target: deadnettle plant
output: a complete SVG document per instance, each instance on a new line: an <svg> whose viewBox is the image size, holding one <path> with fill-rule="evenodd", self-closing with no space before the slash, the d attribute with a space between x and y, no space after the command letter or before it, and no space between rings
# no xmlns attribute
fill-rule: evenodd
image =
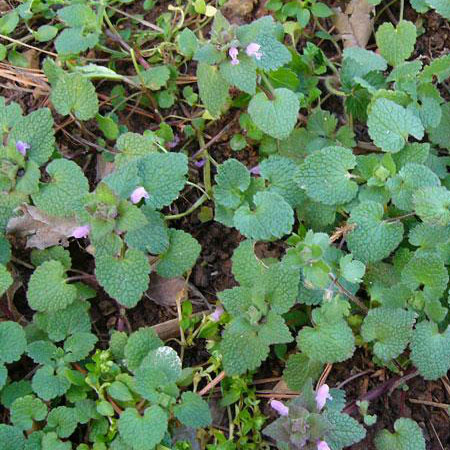
<svg viewBox="0 0 450 450"><path fill-rule="evenodd" d="M30 149L30 145L27 143L19 140L19 141L16 142L16 147L17 151L23 155L25 158L27 150Z"/></svg>
<svg viewBox="0 0 450 450"><path fill-rule="evenodd" d="M146 199L150 198L148 193L144 187L140 186L135 189L130 196L131 201L134 205L135 204L139 203L142 199Z"/></svg>

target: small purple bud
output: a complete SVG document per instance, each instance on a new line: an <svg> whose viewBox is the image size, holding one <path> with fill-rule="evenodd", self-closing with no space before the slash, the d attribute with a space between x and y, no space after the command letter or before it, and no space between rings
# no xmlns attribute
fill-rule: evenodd
<svg viewBox="0 0 450 450"><path fill-rule="evenodd" d="M281 401L275 400L271 400L270 403L271 408L278 412L281 416L288 416L289 412L289 408L282 403Z"/></svg>
<svg viewBox="0 0 450 450"><path fill-rule="evenodd" d="M231 64L234 65L238 65L239 63L239 59L237 58L239 51L236 47L231 47L228 52L231 59Z"/></svg>
<svg viewBox="0 0 450 450"><path fill-rule="evenodd" d="M246 48L246 52L248 56L253 57L258 60L260 60L263 55L262 52L259 51L261 47L259 44L255 43L250 43Z"/></svg>
<svg viewBox="0 0 450 450"><path fill-rule="evenodd" d="M141 186L135 189L130 196L131 202L134 204L136 204L140 202L143 198L148 199L149 197L149 195L145 188Z"/></svg>
<svg viewBox="0 0 450 450"><path fill-rule="evenodd" d="M174 148L180 143L180 139L178 135L175 135L173 140L168 143L167 145L170 149Z"/></svg>
<svg viewBox="0 0 450 450"><path fill-rule="evenodd" d="M317 444L317 450L331 450L327 443L324 441L318 441Z"/></svg>
<svg viewBox="0 0 450 450"><path fill-rule="evenodd" d="M250 169L250 173L254 175L260 175L260 169L259 165L256 166Z"/></svg>
<svg viewBox="0 0 450 450"><path fill-rule="evenodd" d="M87 237L90 231L90 226L88 225L82 225L84 226L80 226L74 229L71 236L77 239L83 238Z"/></svg>
<svg viewBox="0 0 450 450"><path fill-rule="evenodd" d="M21 141L17 141L16 143L16 147L17 151L23 155L25 158L27 150L30 149L30 145L28 143Z"/></svg>
<svg viewBox="0 0 450 450"><path fill-rule="evenodd" d="M219 321L224 311L223 307L220 305L216 307L214 311L210 316L211 320L215 322Z"/></svg>
<svg viewBox="0 0 450 450"><path fill-rule="evenodd" d="M329 393L329 387L326 383L317 390L316 395L316 401L317 407L319 411L323 409L327 400L332 400L332 398L330 394Z"/></svg>
<svg viewBox="0 0 450 450"><path fill-rule="evenodd" d="M199 168L203 167L206 161L206 159L202 159L194 162L195 166Z"/></svg>

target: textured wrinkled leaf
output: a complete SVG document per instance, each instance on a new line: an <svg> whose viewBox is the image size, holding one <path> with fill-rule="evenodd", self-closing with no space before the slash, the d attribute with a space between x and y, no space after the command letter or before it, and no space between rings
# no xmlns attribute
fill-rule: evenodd
<svg viewBox="0 0 450 450"><path fill-rule="evenodd" d="M152 90L158 90L165 86L170 77L170 71L167 66L161 65L163 66L155 66L142 72L141 73L139 79L144 86Z"/></svg>
<svg viewBox="0 0 450 450"><path fill-rule="evenodd" d="M118 168L119 167L134 160L136 160L156 151L156 147L154 144L155 138L151 135L143 135L136 133L127 132L119 136L116 143L116 146L120 153L116 155L114 162Z"/></svg>
<svg viewBox="0 0 450 450"><path fill-rule="evenodd" d="M77 290L75 286L66 283L65 270L61 262L53 260L51 261L46 261L37 268L32 275L29 282L27 296L30 307L37 311L44 312L52 312L63 309L75 301L77 297Z"/></svg>
<svg viewBox="0 0 450 450"><path fill-rule="evenodd" d="M394 222L387 222L382 220L384 212L381 204L371 201L366 201L361 203L352 210L348 224L355 224L355 228L347 236L347 242L349 250L353 253L354 257L360 260L364 263L371 262L377 262L389 256L401 242L403 237L403 225L400 221Z"/></svg>
<svg viewBox="0 0 450 450"><path fill-rule="evenodd" d="M0 447L4 450L15 450L22 449L25 444L25 439L22 431L20 428L4 424L0 424Z"/></svg>
<svg viewBox="0 0 450 450"><path fill-rule="evenodd" d="M367 342L375 341L374 348L375 355L386 362L400 355L406 347L412 335L412 328L415 321L415 313L411 311L406 311L402 309L382 308L377 308L370 311L364 320L361 330L362 337Z"/></svg>
<svg viewBox="0 0 450 450"><path fill-rule="evenodd" d="M201 248L200 244L190 234L180 230L172 229L168 230L169 242L169 248L163 253L161 255L156 268L158 274L167 278L171 278L183 275L184 273L192 268L200 254Z"/></svg>
<svg viewBox="0 0 450 450"><path fill-rule="evenodd" d="M325 417L331 424L331 429L326 436L326 441L332 449L340 449L349 447L365 438L366 434L366 430L353 418L348 415L333 411L328 411L325 413Z"/></svg>
<svg viewBox="0 0 450 450"><path fill-rule="evenodd" d="M214 195L215 201L228 208L237 208L242 202L244 192L250 187L250 174L246 167L240 162L235 159L229 159L218 167L217 174L215 178L216 184L214 188Z"/></svg>
<svg viewBox="0 0 450 450"><path fill-rule="evenodd" d="M119 433L126 443L131 446L133 450L153 450L157 444L161 442L168 428L168 419L167 414L159 405L153 405L145 409L143 417L135 408L128 408L122 413L118 422Z"/></svg>
<svg viewBox="0 0 450 450"><path fill-rule="evenodd" d="M123 257L117 257L106 254L97 256L95 273L98 281L108 294L116 300L122 305L129 308L133 307L138 303L142 296L143 292L147 289L149 281L150 266L147 257L143 252L133 249L128 249L125 253Z"/></svg>
<svg viewBox="0 0 450 450"><path fill-rule="evenodd" d="M428 187L420 189L412 196L416 214L426 223L430 225L438 225L445 226L450 224L450 192L445 187L440 186Z"/></svg>
<svg viewBox="0 0 450 450"><path fill-rule="evenodd" d="M377 450L425 450L426 447L424 438L421 430L417 423L411 419L407 418L400 418L395 421L394 426L395 433L391 433L387 430L381 430L375 437L374 442Z"/></svg>
<svg viewBox="0 0 450 450"><path fill-rule="evenodd" d="M68 337L65 341L64 346L64 350L66 354L64 358L66 362L76 362L85 359L93 350L98 339L95 335L89 332L77 332Z"/></svg>
<svg viewBox="0 0 450 450"><path fill-rule="evenodd" d="M297 354L291 355L287 361L286 366L283 372L283 377L289 388L294 391L302 391L303 388L308 379L316 380L322 372L323 364L317 361L311 360L306 354L298 353Z"/></svg>
<svg viewBox="0 0 450 450"><path fill-rule="evenodd" d="M130 335L125 346L124 355L127 362L127 367L131 370L137 369L149 352L162 346L163 343L152 328L145 327L147 328L141 328Z"/></svg>
<svg viewBox="0 0 450 450"><path fill-rule="evenodd" d="M345 203L351 200L356 196L358 189L358 185L352 180L348 171L356 166L356 159L351 150L341 147L327 147L313 153L306 158L304 163L300 167L297 177L297 181L301 188L305 189L308 196L314 200L329 205L333 205Z"/></svg>
<svg viewBox="0 0 450 450"><path fill-rule="evenodd" d="M55 372L55 369L49 366L43 366L37 370L32 379L32 389L39 397L46 401L51 400L66 393L70 386L70 383L65 374L60 371Z"/></svg>
<svg viewBox="0 0 450 450"><path fill-rule="evenodd" d="M0 264L0 297L13 283L13 279L10 273L7 269L3 264Z"/></svg>
<svg viewBox="0 0 450 450"><path fill-rule="evenodd" d="M441 110L442 114L438 126L430 130L430 138L433 143L441 147L446 149L450 149L450 103L445 103L447 104L442 105Z"/></svg>
<svg viewBox="0 0 450 450"><path fill-rule="evenodd" d="M449 20L450 20L450 4L445 0L426 0L426 4L430 7L436 10L436 12L445 18Z"/></svg>
<svg viewBox="0 0 450 450"><path fill-rule="evenodd" d="M174 407L174 415L181 422L188 427L195 428L206 427L210 425L212 421L211 413L208 404L197 394L193 392L183 392L181 399L182 403Z"/></svg>
<svg viewBox="0 0 450 450"><path fill-rule="evenodd" d="M217 67L202 63L199 63L197 69L197 79L200 97L206 108L210 112L212 116L219 116L225 109L225 107L229 99L229 93L228 95L229 86L227 82L220 73Z"/></svg>
<svg viewBox="0 0 450 450"><path fill-rule="evenodd" d="M24 330L18 323L10 321L0 322L0 362L5 363L11 363L20 359L26 348L27 343Z"/></svg>
<svg viewBox="0 0 450 450"><path fill-rule="evenodd" d="M188 170L188 161L186 156L182 153L151 153L139 162L139 174L142 179L143 185L150 197L146 199L146 203L155 209L160 209L164 206L168 206L176 199L186 183L186 177Z"/></svg>
<svg viewBox="0 0 450 450"><path fill-rule="evenodd" d="M234 252L232 258L232 272L237 282L239 282L241 286L252 286L256 281L261 279L266 268L264 264L255 254L253 248L254 243L250 240L244 240L239 245Z"/></svg>
<svg viewBox="0 0 450 450"><path fill-rule="evenodd" d="M267 34L259 35L254 41L261 46L259 51L262 55L259 60L255 58L256 65L261 69L268 71L275 70L291 61L292 56L288 49L278 40L274 37Z"/></svg>
<svg viewBox="0 0 450 450"><path fill-rule="evenodd" d="M297 121L297 117L300 106L298 98L291 90L284 88L279 88L274 90L273 95L274 99L269 99L265 93L260 92L253 96L249 104L248 111L255 125L265 133L277 139L286 139L292 131Z"/></svg>
<svg viewBox="0 0 450 450"><path fill-rule="evenodd" d="M40 421L44 420L47 414L47 407L41 400L29 395L16 399L11 406L10 413L11 422L17 427L23 430L30 430L33 425L33 421Z"/></svg>
<svg viewBox="0 0 450 450"><path fill-rule="evenodd" d="M47 421L47 426L49 430L55 431L60 438L67 438L74 432L76 427L78 423L76 415L76 409L63 406L59 406L51 410L48 416Z"/></svg>
<svg viewBox="0 0 450 450"><path fill-rule="evenodd" d="M222 62L220 66L220 73L225 80L231 85L235 86L242 91L251 95L255 94L256 90L256 80L257 76L256 71L256 65L253 59L243 55L244 56L239 55L239 64L234 65L229 61Z"/></svg>
<svg viewBox="0 0 450 450"><path fill-rule="evenodd" d="M50 215L67 217L73 215L82 211L85 199L89 191L88 181L84 175L81 167L72 161L64 159L59 159L51 162L46 169L51 178L51 182L41 185L38 193L32 196L35 206L45 213Z"/></svg>
<svg viewBox="0 0 450 450"><path fill-rule="evenodd" d="M259 240L271 240L275 238L279 238L291 232L294 221L294 214L292 208L280 195L269 192L259 192L253 197L254 208L250 209L248 204L242 205L236 212L234 218L234 225L242 234L249 238Z"/></svg>
<svg viewBox="0 0 450 450"><path fill-rule="evenodd" d="M99 109L99 105L97 96L94 85L88 79L77 73L70 73L60 77L57 82L51 93L51 100L58 113L65 115L72 113L80 120L88 120L94 118Z"/></svg>
<svg viewBox="0 0 450 450"><path fill-rule="evenodd" d="M395 153L403 149L408 140L408 136L411 135L417 139L422 139L424 135L424 128L419 118L410 111L398 104L385 98L378 98L374 103L369 113L369 117L367 122L369 134L376 145L386 152Z"/></svg>
<svg viewBox="0 0 450 450"><path fill-rule="evenodd" d="M393 67L401 63L410 57L413 52L416 41L416 35L417 31L415 25L408 21L402 20L395 28L391 23L387 22L383 23L378 29L375 35L377 44L381 54Z"/></svg>

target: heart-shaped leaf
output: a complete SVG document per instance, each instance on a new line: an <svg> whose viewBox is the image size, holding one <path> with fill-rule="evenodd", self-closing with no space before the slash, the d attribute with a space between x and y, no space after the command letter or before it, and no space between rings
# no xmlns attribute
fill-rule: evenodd
<svg viewBox="0 0 450 450"><path fill-rule="evenodd" d="M300 105L297 97L293 92L288 89L282 88L274 89L273 95L274 99L269 99L265 93L260 92L253 97L249 104L248 111L254 123L265 133L277 139L284 139L288 137L292 131L296 123Z"/></svg>

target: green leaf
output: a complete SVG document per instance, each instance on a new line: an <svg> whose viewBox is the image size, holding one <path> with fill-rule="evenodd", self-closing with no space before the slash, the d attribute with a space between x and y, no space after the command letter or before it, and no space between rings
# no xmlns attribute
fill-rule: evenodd
<svg viewBox="0 0 450 450"><path fill-rule="evenodd" d="M450 192L445 187L440 186L428 187L420 189L412 196L416 214L426 223L430 225L438 225L445 226L450 224Z"/></svg>
<svg viewBox="0 0 450 450"><path fill-rule="evenodd" d="M70 73L60 77L57 82L51 93L51 100L56 110L59 114L66 115L72 113L80 120L88 120L95 117L99 109L99 105L94 85L87 79L80 74L76 73Z"/></svg>
<svg viewBox="0 0 450 450"><path fill-rule="evenodd" d="M323 368L323 364L317 361L310 359L306 354L300 353L292 354L287 361L285 368L283 372L283 377L289 388L294 391L302 391L306 383L309 379L316 380L320 375Z"/></svg>
<svg viewBox="0 0 450 450"><path fill-rule="evenodd" d="M138 303L142 296L143 292L147 289L149 281L150 266L146 255L140 251L133 249L128 249L122 257L116 257L108 254L100 255L96 258L96 265L95 274L98 281L108 294L122 305L129 308L133 307Z"/></svg>
<svg viewBox="0 0 450 450"><path fill-rule="evenodd" d="M228 95L229 86L227 82L220 73L219 69L217 67L202 63L199 63L197 69L197 80L200 98L211 115L215 117L219 116L225 109L225 107L229 99L229 93Z"/></svg>
<svg viewBox="0 0 450 450"><path fill-rule="evenodd" d="M13 279L10 273L3 264L0 264L0 296L4 294L6 291L13 283Z"/></svg>
<svg viewBox="0 0 450 450"><path fill-rule="evenodd" d="M112 140L116 140L120 134L119 127L116 121L110 116L103 116L97 113L96 120L99 127L106 139Z"/></svg>
<svg viewBox="0 0 450 450"><path fill-rule="evenodd" d="M251 210L248 204L242 205L236 212L234 218L234 225L243 235L249 238L259 240L271 240L275 238L279 238L291 232L294 221L294 215L291 207L280 195L269 192L258 192L253 198L254 207Z"/></svg>
<svg viewBox="0 0 450 450"><path fill-rule="evenodd" d="M165 206L169 205L176 199L186 183L186 177L188 170L188 161L186 156L182 153L167 153L163 154L157 153L151 153L139 162L139 174L142 179L143 186L147 191L150 197L145 203L156 209L160 209Z"/></svg>
<svg viewBox="0 0 450 450"><path fill-rule="evenodd" d="M66 270L70 269L72 264L70 253L69 251L60 246L54 246L41 250L37 249L33 249L31 253L31 261L33 265L37 267L46 261L55 260L60 261Z"/></svg>
<svg viewBox="0 0 450 450"><path fill-rule="evenodd" d="M416 252L403 269L401 276L403 283L412 290L420 288L428 299L439 299L446 289L449 279L448 272L442 260L436 253L420 252Z"/></svg>
<svg viewBox="0 0 450 450"><path fill-rule="evenodd" d="M60 9L58 12L59 19L66 23L69 27L81 27L85 25L94 25L96 21L96 17L94 12L88 5L82 4L74 4Z"/></svg>
<svg viewBox="0 0 450 450"><path fill-rule="evenodd" d="M156 269L158 274L166 278L171 278L181 276L193 267L200 254L201 247L197 240L188 233L181 230L170 229L168 230L169 242L169 246L167 250L161 254Z"/></svg>
<svg viewBox="0 0 450 450"><path fill-rule="evenodd" d="M161 442L168 428L168 419L167 414L159 405L153 405L145 409L143 417L135 408L128 408L122 413L118 422L119 433L126 443L131 446L133 450L153 450L157 444Z"/></svg>
<svg viewBox="0 0 450 450"><path fill-rule="evenodd" d="M60 32L54 42L57 53L64 57L70 54L77 54L85 51L96 46L99 40L99 33L95 31L96 32L85 33L82 28L68 28Z"/></svg>
<svg viewBox="0 0 450 450"><path fill-rule="evenodd" d="M127 367L132 371L138 368L141 364L143 359L147 356L149 352L159 347L163 346L163 343L152 328L147 327L145 328L141 328L130 335L126 344L124 352L127 363Z"/></svg>
<svg viewBox="0 0 450 450"><path fill-rule="evenodd" d="M369 117L367 122L369 134L376 145L386 152L396 153L403 149L408 140L408 136L411 135L417 139L422 139L424 135L424 128L419 118L409 110L386 98L378 98L374 103L369 113Z"/></svg>
<svg viewBox="0 0 450 450"><path fill-rule="evenodd" d="M402 167L396 176L388 180L386 185L391 194L393 204L398 208L405 211L410 211L414 210L413 197L417 190L428 186L440 186L440 181L438 177L434 172L424 165L413 163L408 163Z"/></svg>
<svg viewBox="0 0 450 450"><path fill-rule="evenodd" d="M196 36L193 31L188 28L184 28L182 32L178 34L178 44L181 52L186 58L191 59L194 55L197 50L198 46L198 40Z"/></svg>
<svg viewBox="0 0 450 450"><path fill-rule="evenodd" d="M306 190L307 195L312 199L327 205L335 205L349 202L355 197L358 191L358 185L351 178L350 170L356 166L356 159L351 150L341 147L326 147L307 156L304 163L300 166L297 177L297 182L301 188Z"/></svg>
<svg viewBox="0 0 450 450"><path fill-rule="evenodd" d="M152 350L146 355L141 364L141 367L149 367L161 371L165 376L168 383L174 383L179 379L182 373L182 363L176 351L167 346L162 346Z"/></svg>
<svg viewBox="0 0 450 450"><path fill-rule="evenodd" d="M17 382L11 382L4 387L1 392L1 403L5 408L10 409L13 402L17 399L23 397L27 395L32 394L31 382L27 380L21 380Z"/></svg>
<svg viewBox="0 0 450 450"><path fill-rule="evenodd" d="M64 360L67 362L76 362L85 359L93 350L98 339L95 335L89 332L79 332L75 333L67 338L64 344L64 350L66 353Z"/></svg>
<svg viewBox="0 0 450 450"><path fill-rule="evenodd" d="M53 366L54 362L58 356L57 353L58 348L51 342L44 340L40 340L32 342L28 345L27 352L28 356L37 364Z"/></svg>
<svg viewBox="0 0 450 450"><path fill-rule="evenodd" d="M38 193L32 196L35 206L50 215L67 217L73 215L82 211L89 188L88 181L84 175L82 169L75 162L65 159L59 159L51 162L46 169L51 178L50 183L42 184Z"/></svg>
<svg viewBox="0 0 450 450"><path fill-rule="evenodd" d="M394 426L395 433L391 433L387 430L381 430L375 437L374 442L377 450L425 450L426 446L424 437L420 428L414 420L407 418L400 418L395 421Z"/></svg>
<svg viewBox="0 0 450 450"><path fill-rule="evenodd" d="M354 260L352 254L347 254L340 259L339 263L341 275L348 281L351 283L361 283L363 277L366 269L364 264L358 260Z"/></svg>
<svg viewBox="0 0 450 450"><path fill-rule="evenodd" d="M437 324L427 321L423 321L416 326L411 342L411 359L413 363L417 368L422 376L427 380L435 380L445 375L450 368L450 326L442 333L440 333Z"/></svg>
<svg viewBox="0 0 450 450"><path fill-rule="evenodd" d="M151 153L155 152L156 148L154 144L155 138L151 135L143 135L136 133L127 132L119 136L116 143L116 146L120 153L116 155L115 160L116 167L119 167L128 163L146 156Z"/></svg>
<svg viewBox="0 0 450 450"><path fill-rule="evenodd" d="M375 341L374 348L375 355L386 362L398 356L403 352L410 340L412 335L412 330L415 320L415 313L411 311L406 311L402 309L385 308L381 307L369 311L365 319L361 329L361 335L366 342L370 342Z"/></svg>
<svg viewBox="0 0 450 450"><path fill-rule="evenodd" d="M76 409L63 406L59 406L51 410L48 416L47 421L47 429L56 431L58 437L63 438L67 438L71 436L77 426L78 422L76 416Z"/></svg>
<svg viewBox="0 0 450 450"><path fill-rule="evenodd" d="M4 450L18 450L23 448L25 444L25 439L22 431L20 428L4 424L0 424L0 447Z"/></svg>
<svg viewBox="0 0 450 450"><path fill-rule="evenodd" d="M351 448L352 445L364 439L366 435L366 430L353 418L346 414L328 410L324 415L324 418L331 424L331 428L326 434L325 439L332 449L336 449Z"/></svg>
<svg viewBox="0 0 450 450"><path fill-rule="evenodd" d="M160 66L155 66L140 73L139 79L144 86L150 89L155 91L166 85L170 77L170 71L168 67L164 65Z"/></svg>
<svg viewBox="0 0 450 450"><path fill-rule="evenodd" d="M46 401L51 400L66 393L70 386L70 383L64 374L63 371L59 370L55 372L55 369L49 366L43 366L37 370L32 379L32 389L39 397Z"/></svg>
<svg viewBox="0 0 450 450"><path fill-rule="evenodd" d="M115 381L109 385L107 389L109 395L114 399L118 401L124 402L128 402L133 400L133 396L130 391L128 387L123 383L120 381Z"/></svg>
<svg viewBox="0 0 450 450"><path fill-rule="evenodd" d="M71 442L64 442L59 439L56 433L52 432L48 432L50 433L45 433L42 438L42 441L40 449L57 450L71 450L72 446Z"/></svg>
<svg viewBox="0 0 450 450"><path fill-rule="evenodd" d="M445 103L441 108L442 113L441 118L439 124L436 128L432 128L429 135L432 143L446 149L450 149L450 103Z"/></svg>
<svg viewBox="0 0 450 450"><path fill-rule="evenodd" d="M11 422L17 427L23 430L30 430L33 426L33 421L43 421L47 415L47 406L40 400L31 395L28 395L17 399L11 404L10 413Z"/></svg>
<svg viewBox="0 0 450 450"><path fill-rule="evenodd" d="M436 12L445 18L449 20L450 20L450 4L445 0L426 0L427 5L432 8L436 10Z"/></svg>
<svg viewBox="0 0 450 450"><path fill-rule="evenodd" d="M218 167L217 174L215 178L216 184L214 188L214 197L216 202L228 208L237 208L242 202L244 192L249 188L251 179L250 174L246 167L240 162L235 159L228 159Z"/></svg>
<svg viewBox="0 0 450 450"><path fill-rule="evenodd" d="M38 28L36 32L33 33L33 37L39 42L47 42L55 38L58 32L58 28L54 26L48 25L43 25Z"/></svg>
<svg viewBox="0 0 450 450"><path fill-rule="evenodd" d="M211 413L208 404L197 394L193 392L183 392L181 399L182 403L174 407L174 414L177 419L186 426L192 428L197 428L206 427L210 425L212 421Z"/></svg>
<svg viewBox="0 0 450 450"><path fill-rule="evenodd" d="M29 282L27 296L30 307L41 312L52 312L63 309L75 301L77 297L77 290L75 286L66 283L65 270L62 264L58 261L53 260L51 261L46 261L37 268L32 275Z"/></svg>
<svg viewBox="0 0 450 450"><path fill-rule="evenodd" d="M410 57L413 52L416 41L416 35L417 31L415 25L409 21L401 20L395 29L391 23L387 22L383 23L378 29L375 35L376 39L376 42L382 56L393 66L395 66L401 63Z"/></svg>
<svg viewBox="0 0 450 450"><path fill-rule="evenodd" d="M239 55L239 64L235 65L231 64L231 61L225 61L220 64L220 73L225 80L231 85L235 86L242 91L251 95L255 94L256 90L256 80L257 76L256 71L256 65L254 60L244 55Z"/></svg>
<svg viewBox="0 0 450 450"><path fill-rule="evenodd" d="M254 242L250 240L244 240L239 245L234 252L232 258L232 272L237 282L242 286L253 286L256 281L261 279L266 269L264 262L257 258L254 252ZM224 293L222 291L219 295Z"/></svg>
<svg viewBox="0 0 450 450"><path fill-rule="evenodd" d="M355 340L351 329L348 325L346 321L342 319L338 319L334 323L330 323L323 321L313 328L309 327L305 327L299 332L297 340L299 349L311 359L324 364L329 363L341 362L347 360L352 356L355 349Z"/></svg>
<svg viewBox="0 0 450 450"><path fill-rule="evenodd" d="M80 332L89 332L91 328L90 316L88 312L90 305L88 302L78 300L68 306L64 309L53 312L36 313L34 317L34 321L38 327L47 333L50 339L56 342L64 340L67 337L72 334Z"/></svg>
<svg viewBox="0 0 450 450"><path fill-rule="evenodd" d="M259 59L255 58L256 65L261 69L265 71L270 71L275 70L290 62L292 58L292 56L288 49L276 38L267 34L259 35L254 41L261 46L259 51L262 55Z"/></svg>
<svg viewBox="0 0 450 450"><path fill-rule="evenodd" d="M5 363L11 363L19 360L26 349L27 344L24 330L18 323L10 321L0 322L0 362Z"/></svg>
<svg viewBox="0 0 450 450"><path fill-rule="evenodd" d="M352 209L351 215L348 224L355 224L355 228L347 236L347 242L349 250L353 253L354 257L360 260L364 263L373 262L377 262L389 256L401 242L403 237L403 225L400 221L388 222L382 220L384 212L382 204L371 201L365 201Z"/></svg>
<svg viewBox="0 0 450 450"><path fill-rule="evenodd" d="M49 108L40 108L26 116L16 120L9 136L9 141L16 142L20 140L29 144L30 148L26 155L40 166L48 161L54 150L55 139L53 130L54 122Z"/></svg>
<svg viewBox="0 0 450 450"><path fill-rule="evenodd" d="M265 133L277 139L285 139L289 136L297 122L297 118L300 106L298 98L291 90L284 88L279 88L274 90L273 95L273 99L269 99L265 93L260 92L253 96L248 107L248 111L255 125Z"/></svg>

